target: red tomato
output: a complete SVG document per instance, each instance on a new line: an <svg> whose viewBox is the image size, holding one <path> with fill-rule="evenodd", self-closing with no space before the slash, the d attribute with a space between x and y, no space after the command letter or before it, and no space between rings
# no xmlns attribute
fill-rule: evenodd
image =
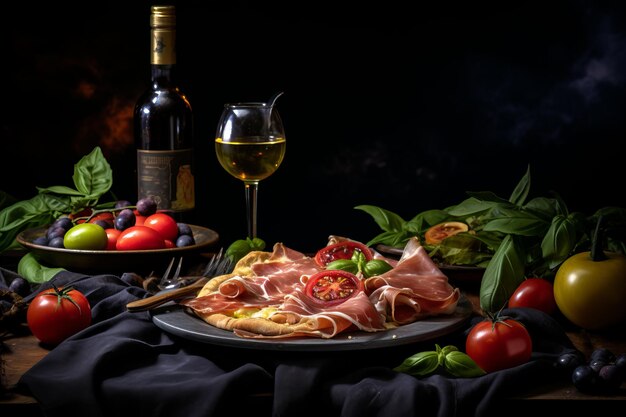
<svg viewBox="0 0 626 417"><path fill-rule="evenodd" d="M528 307L537 309L551 315L556 312L557 306L554 295L553 284L545 279L539 278L527 278L519 285L510 298L508 304L509 308L524 307Z"/></svg>
<svg viewBox="0 0 626 417"><path fill-rule="evenodd" d="M170 215L163 213L158 212L145 218L144 225L153 229L157 231L162 235L164 239L175 241L178 235L178 227L177 223Z"/></svg>
<svg viewBox="0 0 626 417"><path fill-rule="evenodd" d="M529 361L532 353L532 341L527 329L518 321L508 318L493 320L487 319L476 324L470 331L466 340L466 352L475 362L481 368L488 373L521 365Z"/></svg>
<svg viewBox="0 0 626 417"><path fill-rule="evenodd" d="M119 230L114 228L107 228L109 229L105 229L105 231L107 235L108 241L107 245L106 250L116 250L117 239L122 232L122 231Z"/></svg>
<svg viewBox="0 0 626 417"><path fill-rule="evenodd" d="M164 239L158 231L146 226L131 226L123 231L117 238L116 249L119 250L141 250L162 249L166 247Z"/></svg>
<svg viewBox="0 0 626 417"><path fill-rule="evenodd" d="M176 244L172 241L168 239L166 239L165 242L165 247L168 248L176 248Z"/></svg>
<svg viewBox="0 0 626 417"><path fill-rule="evenodd" d="M316 263L324 268L328 264L336 260L343 259L351 259L355 250L359 251L364 254L366 261L373 259L372 251L367 246L362 243L354 241L345 241L326 246L316 253L315 258Z"/></svg>
<svg viewBox="0 0 626 417"><path fill-rule="evenodd" d="M66 288L54 288L43 291L34 297L29 304L27 311L27 323L34 336L44 344L57 345L70 336L89 326L92 320L90 304L84 294L71 287Z"/></svg>
<svg viewBox="0 0 626 417"><path fill-rule="evenodd" d="M146 217L141 215L136 215L135 219L135 225L144 225Z"/></svg>
<svg viewBox="0 0 626 417"><path fill-rule="evenodd" d="M307 296L311 298L314 302L323 306L330 306L339 304L354 296L364 289L364 284L358 277L349 272L341 270L325 270L310 276L306 283L304 291Z"/></svg>

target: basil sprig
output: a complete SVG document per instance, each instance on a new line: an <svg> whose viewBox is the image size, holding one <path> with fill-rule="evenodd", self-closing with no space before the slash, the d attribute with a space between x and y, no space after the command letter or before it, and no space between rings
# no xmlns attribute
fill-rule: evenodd
<svg viewBox="0 0 626 417"><path fill-rule="evenodd" d="M530 166L507 200L490 191L468 192L469 197L458 204L442 210L427 210L406 221L394 212L371 205L361 205L354 208L368 213L383 231L369 241L366 245L382 244L402 249L410 238L418 236L423 243L424 234L429 227L446 221L461 221L469 224L470 230L447 238L438 245L423 244L431 257L443 264L480 266L486 268L481 282L480 295L480 307L487 312L496 312L502 308L526 275L551 279L562 262L575 253L590 250L593 229L600 215L608 219L607 229L622 231L626 228L626 208L606 207L598 210L591 216L569 211L564 201L556 194L552 197L538 197L528 200L530 193ZM607 240L607 250L626 254L626 239L616 233Z"/></svg>
<svg viewBox="0 0 626 417"><path fill-rule="evenodd" d="M10 248L19 247L15 240L16 236L25 229L46 225L62 215L74 213L88 207L93 207L97 205L99 198L109 191L113 183L111 167L104 157L100 148L96 146L90 153L83 157L74 167L73 181L75 188L64 186L53 186L45 188L37 187L38 194L28 200L17 201L10 205L4 206L0 212L0 252ZM3 197L1 201L10 201ZM6 196L6 192L1 194Z"/></svg>
<svg viewBox="0 0 626 417"><path fill-rule="evenodd" d="M385 273L393 268L389 263L381 259L372 259L368 261L365 256L361 251L355 250L352 255L351 259L340 259L333 261L326 265L326 270L343 270L355 274L361 273L366 278Z"/></svg>
<svg viewBox="0 0 626 417"><path fill-rule="evenodd" d="M395 371L400 372L419 377L431 374L441 370L453 376L468 378L481 376L487 374L468 355L458 350L458 348L452 345L448 345L443 348L436 344L436 351L423 351L406 358L400 365L394 368Z"/></svg>

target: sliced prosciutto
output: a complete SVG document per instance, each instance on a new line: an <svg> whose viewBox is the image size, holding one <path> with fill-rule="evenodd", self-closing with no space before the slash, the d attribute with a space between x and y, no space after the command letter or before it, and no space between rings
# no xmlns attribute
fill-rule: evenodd
<svg viewBox="0 0 626 417"><path fill-rule="evenodd" d="M275 338L295 337L304 336L312 336L324 338L331 338L342 332L350 330L357 330L372 332L386 330L385 323L385 316L379 313L366 295L362 292L340 304L333 306L331 310L324 308L315 303L301 291L297 291L291 294L286 295L284 305L278 310L269 316L270 320L283 326L286 333L271 336ZM267 335L236 329L234 333L242 337L255 338L267 338Z"/></svg>
<svg viewBox="0 0 626 417"><path fill-rule="evenodd" d="M355 295L338 304L321 302L305 292L304 288L308 278L323 270L312 258L278 243L271 254L266 252L253 262L237 267L232 275L222 277L198 296L181 302L188 310L214 326L232 331L240 337L253 338L271 338L308 337L331 338L343 332L358 330L369 332L376 332L400 325L408 324L426 317L454 313L461 293L449 284L447 278L435 265L417 239L410 239L400 260L394 263L395 267L384 274L366 279ZM262 315L235 316L235 312L253 308ZM331 241L345 238L331 237Z"/></svg>
<svg viewBox="0 0 626 417"><path fill-rule="evenodd" d="M405 324L429 316L454 313L461 292L449 284L447 276L441 272L428 255L417 239L413 238L406 245L402 256L395 268L381 275L365 279L365 289L378 311L386 315L390 320L399 324Z"/></svg>
<svg viewBox="0 0 626 417"><path fill-rule="evenodd" d="M286 294L289 294L302 285L301 280L302 275L310 275L322 270L312 259L297 251L287 248L282 243L277 243L271 256L265 261L253 264L250 268L254 275L246 276L236 275L229 278L220 284L217 291L207 295L182 301L181 304L203 313L231 313L242 308L262 308L281 305Z"/></svg>

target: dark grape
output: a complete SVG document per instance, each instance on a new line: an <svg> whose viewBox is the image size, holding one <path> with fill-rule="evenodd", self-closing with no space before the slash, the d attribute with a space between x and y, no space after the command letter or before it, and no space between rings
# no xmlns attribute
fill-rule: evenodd
<svg viewBox="0 0 626 417"><path fill-rule="evenodd" d="M589 362L589 366L597 373L599 372L601 368L609 364L610 363L600 359L594 359L596 360L592 360Z"/></svg>
<svg viewBox="0 0 626 417"><path fill-rule="evenodd" d="M157 205L156 201L151 198L147 197L138 200L136 207L139 214L146 217L156 213L157 209Z"/></svg>
<svg viewBox="0 0 626 417"><path fill-rule="evenodd" d="M132 209L124 209L120 211L115 219L115 229L123 231L130 227L135 225L136 217Z"/></svg>
<svg viewBox="0 0 626 417"><path fill-rule="evenodd" d="M593 392L597 389L599 384L598 379L598 374L588 365L580 365L573 370L572 377L572 382L579 391L588 393Z"/></svg>
<svg viewBox="0 0 626 417"><path fill-rule="evenodd" d="M606 363L610 363L614 361L615 359L615 354L610 350L606 348L597 348L591 353L590 357L590 361L598 360L602 361Z"/></svg>
<svg viewBox="0 0 626 417"><path fill-rule="evenodd" d="M177 223L178 227L178 232L179 236L186 235L193 236L193 234L191 228L188 224L184 223Z"/></svg>
<svg viewBox="0 0 626 417"><path fill-rule="evenodd" d="M56 237L63 237L67 231L63 228L58 226L52 226L47 229L46 237L50 240L51 240Z"/></svg>
<svg viewBox="0 0 626 417"><path fill-rule="evenodd" d="M49 244L49 239L45 236L41 236L36 238L33 240L33 243L37 245L48 246Z"/></svg>
<svg viewBox="0 0 626 417"><path fill-rule="evenodd" d="M184 247L191 246L195 244L195 241L193 237L185 234L186 235L181 235L176 239L176 243L175 243L177 247Z"/></svg>
<svg viewBox="0 0 626 417"><path fill-rule="evenodd" d="M60 227L67 231L68 230L74 225L71 219L68 217L62 216L64 217L60 217L54 221L51 227Z"/></svg>
<svg viewBox="0 0 626 417"><path fill-rule="evenodd" d="M613 393L620 388L623 378L622 372L617 366L613 364L609 364L602 367L599 372L598 375L601 386L602 389L609 393Z"/></svg>
<svg viewBox="0 0 626 417"><path fill-rule="evenodd" d="M563 354L558 357L556 364L557 369L562 370L570 375L576 367L585 364L585 360L584 356L581 352L577 351L575 352L568 352Z"/></svg>
<svg viewBox="0 0 626 417"><path fill-rule="evenodd" d="M64 248L64 241L63 237L56 237L52 239L51 239L48 244L49 247L60 248Z"/></svg>
<svg viewBox="0 0 626 417"><path fill-rule="evenodd" d="M28 281L22 277L17 276L11 282L9 286L9 290L14 292L22 297L25 297L31 293L30 285Z"/></svg>

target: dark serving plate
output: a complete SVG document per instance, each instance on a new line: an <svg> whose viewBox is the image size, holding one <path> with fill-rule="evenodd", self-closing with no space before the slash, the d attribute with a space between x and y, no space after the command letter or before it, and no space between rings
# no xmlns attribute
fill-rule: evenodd
<svg viewBox="0 0 626 417"><path fill-rule="evenodd" d="M20 233L16 239L23 247L32 252L39 262L46 266L63 268L77 272L102 273L152 271L166 266L173 257L200 253L216 243L219 238L218 233L210 229L194 225L190 225L196 244L186 247L151 250L112 251L102 250L78 250L48 247L32 243L36 238L45 234L48 226L28 229Z"/></svg>

